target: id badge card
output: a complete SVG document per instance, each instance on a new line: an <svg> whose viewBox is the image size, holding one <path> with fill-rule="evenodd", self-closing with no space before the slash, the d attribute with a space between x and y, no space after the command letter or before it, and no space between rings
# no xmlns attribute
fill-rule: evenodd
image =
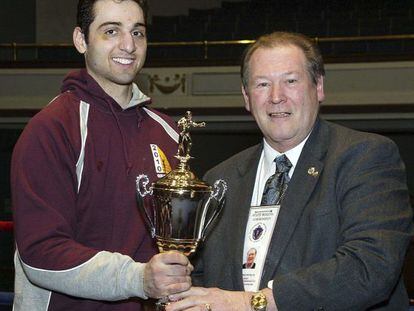
<svg viewBox="0 0 414 311"><path fill-rule="evenodd" d="M280 209L280 205L272 205L270 206L251 206L245 235L242 272L244 287L245 291L258 291L264 264L271 239Z"/></svg>

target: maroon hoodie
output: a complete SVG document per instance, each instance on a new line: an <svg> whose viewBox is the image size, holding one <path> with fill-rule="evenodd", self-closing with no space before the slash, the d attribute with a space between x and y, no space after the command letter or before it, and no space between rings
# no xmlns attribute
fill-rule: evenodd
<svg viewBox="0 0 414 311"><path fill-rule="evenodd" d="M61 94L30 120L17 143L12 158L11 178L16 244L15 310L141 310L139 297L145 297L142 287L142 264L156 253L156 248L136 204L136 175L145 174L153 181L163 176L175 163L178 136L173 120L145 106L151 102L134 84L133 97L127 109L123 110L97 83L85 70L70 73L64 80Z"/></svg>

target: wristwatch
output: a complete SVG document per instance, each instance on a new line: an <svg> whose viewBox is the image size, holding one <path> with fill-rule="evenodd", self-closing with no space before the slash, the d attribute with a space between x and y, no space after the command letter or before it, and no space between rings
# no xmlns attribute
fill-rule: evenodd
<svg viewBox="0 0 414 311"><path fill-rule="evenodd" d="M267 299L264 293L260 291L252 295L250 302L252 310L253 311L266 311L267 309Z"/></svg>

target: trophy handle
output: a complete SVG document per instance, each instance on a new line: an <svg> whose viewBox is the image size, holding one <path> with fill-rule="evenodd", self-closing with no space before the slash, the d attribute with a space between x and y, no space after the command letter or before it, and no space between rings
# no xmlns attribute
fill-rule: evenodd
<svg viewBox="0 0 414 311"><path fill-rule="evenodd" d="M144 197L148 195L152 195L153 191L152 187L151 186L148 190L147 187L149 183L149 180L147 176L143 174L141 174L136 178L136 182L137 196L138 207L145 216L144 219L146 220L148 227L149 225L151 235L153 239L155 236L155 227L154 223L151 219L150 215L145 207L144 201Z"/></svg>
<svg viewBox="0 0 414 311"><path fill-rule="evenodd" d="M199 238L202 240L204 240L206 236L207 230L217 217L220 213L224 205L225 201L225 194L227 190L227 184L224 180L220 179L220 180L215 181L213 187L213 191L208 200L206 204L207 206L205 213L206 214L211 207L213 210L211 216L207 220L201 231Z"/></svg>

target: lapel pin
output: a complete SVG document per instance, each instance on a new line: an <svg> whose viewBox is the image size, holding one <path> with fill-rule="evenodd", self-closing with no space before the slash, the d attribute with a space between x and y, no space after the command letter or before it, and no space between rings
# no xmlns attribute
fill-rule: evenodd
<svg viewBox="0 0 414 311"><path fill-rule="evenodd" d="M317 177L319 174L319 173L316 169L315 167L310 167L307 172L307 173L313 177Z"/></svg>

